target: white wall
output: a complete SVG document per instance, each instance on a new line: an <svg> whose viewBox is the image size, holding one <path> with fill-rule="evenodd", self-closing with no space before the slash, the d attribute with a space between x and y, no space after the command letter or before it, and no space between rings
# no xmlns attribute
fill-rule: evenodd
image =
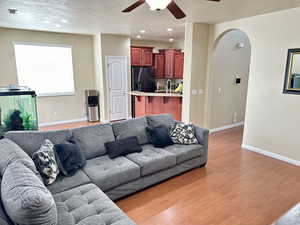
<svg viewBox="0 0 300 225"><path fill-rule="evenodd" d="M129 90L130 88L131 78L130 73L131 75L130 58L130 47L131 43L130 41L130 37L126 36L106 34L94 35L94 50L95 60L100 64L95 64L96 70L95 68L96 74L96 81L101 83L97 84L100 94L100 115L101 121L109 121L108 96L108 91L106 83L107 83L106 64L105 60L107 56L126 56L128 60L127 59L128 65L128 78ZM128 118L131 114L131 105L130 96L128 96L128 101L129 103L128 108Z"/></svg>
<svg viewBox="0 0 300 225"><path fill-rule="evenodd" d="M94 71L93 48L92 36L86 35L65 34L59 33L43 32L23 30L0 28L0 86L5 86L11 84L17 84L17 75L14 51L13 42L28 42L35 43L58 44L72 45L73 61L73 65L75 84L75 96L38 97L37 101L38 115L40 123L50 123L68 120L82 119L86 116L85 101L85 90L95 88Z"/></svg>
<svg viewBox="0 0 300 225"><path fill-rule="evenodd" d="M222 33L231 29L239 29L245 32L248 36L250 40L252 49L247 103L244 135L243 144L248 145L297 160L300 160L300 152L299 148L300 144L299 132L300 116L299 118L300 106L300 95L290 95L282 93L283 89L287 52L289 48L300 48L300 32L297 28L299 25L300 8L288 10L274 13L245 19L219 24L211 26L210 51L212 48L212 44ZM210 73L212 65L211 63L208 72ZM212 80L211 76L208 83Z"/></svg>
<svg viewBox="0 0 300 225"><path fill-rule="evenodd" d="M223 35L217 42L215 47L213 50L213 87L209 87L213 89L213 98L210 105L211 109L210 114L211 117L209 125L210 128L217 128L222 127L236 123L244 122L246 105L248 83L251 49L250 42L246 34L239 30L232 30ZM237 74L242 80L241 85L235 85L234 80ZM236 47L238 43L243 43L245 47L241 48Z"/></svg>
<svg viewBox="0 0 300 225"><path fill-rule="evenodd" d="M191 122L202 127L206 126L205 125L205 94L207 73L206 69L207 67L207 58L209 35L209 24L193 23L187 23L185 29L185 45L184 52L185 50L184 71L184 77L183 81L184 85L183 95L182 114L182 120L186 122ZM193 94L193 90L197 92ZM204 93L199 93L200 90Z"/></svg>

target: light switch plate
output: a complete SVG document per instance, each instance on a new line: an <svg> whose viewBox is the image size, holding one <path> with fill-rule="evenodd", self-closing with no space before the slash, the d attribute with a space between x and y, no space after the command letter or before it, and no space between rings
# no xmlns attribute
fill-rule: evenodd
<svg viewBox="0 0 300 225"><path fill-rule="evenodd" d="M204 91L203 89L199 89L198 92L199 95L201 95L205 92Z"/></svg>
<svg viewBox="0 0 300 225"><path fill-rule="evenodd" d="M197 95L198 93L197 89L192 89L192 95Z"/></svg>

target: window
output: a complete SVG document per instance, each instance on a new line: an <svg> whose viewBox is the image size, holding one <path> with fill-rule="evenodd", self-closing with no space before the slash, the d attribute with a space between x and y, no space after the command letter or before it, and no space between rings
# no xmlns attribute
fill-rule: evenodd
<svg viewBox="0 0 300 225"><path fill-rule="evenodd" d="M72 48L69 46L61 46L37 44L14 43L18 81L19 86L27 86L36 91L38 96L48 96L71 95L75 95L72 56Z"/></svg>

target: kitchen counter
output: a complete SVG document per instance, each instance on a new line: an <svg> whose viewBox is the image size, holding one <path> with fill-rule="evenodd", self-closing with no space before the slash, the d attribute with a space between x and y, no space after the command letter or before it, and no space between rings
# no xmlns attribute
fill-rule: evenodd
<svg viewBox="0 0 300 225"><path fill-rule="evenodd" d="M178 93L169 93L153 92L145 92L135 91L132 91L128 92L129 95L138 96L155 97L177 97L182 98L182 95Z"/></svg>

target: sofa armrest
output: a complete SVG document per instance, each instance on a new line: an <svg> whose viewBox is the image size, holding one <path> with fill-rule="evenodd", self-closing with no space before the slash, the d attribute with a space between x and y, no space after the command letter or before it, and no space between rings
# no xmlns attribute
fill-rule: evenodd
<svg viewBox="0 0 300 225"><path fill-rule="evenodd" d="M201 127L194 126L195 128L195 133L196 137L199 142L203 147L205 152L206 161L207 163L208 152L208 148L209 134L209 130L204 128L199 128Z"/></svg>

